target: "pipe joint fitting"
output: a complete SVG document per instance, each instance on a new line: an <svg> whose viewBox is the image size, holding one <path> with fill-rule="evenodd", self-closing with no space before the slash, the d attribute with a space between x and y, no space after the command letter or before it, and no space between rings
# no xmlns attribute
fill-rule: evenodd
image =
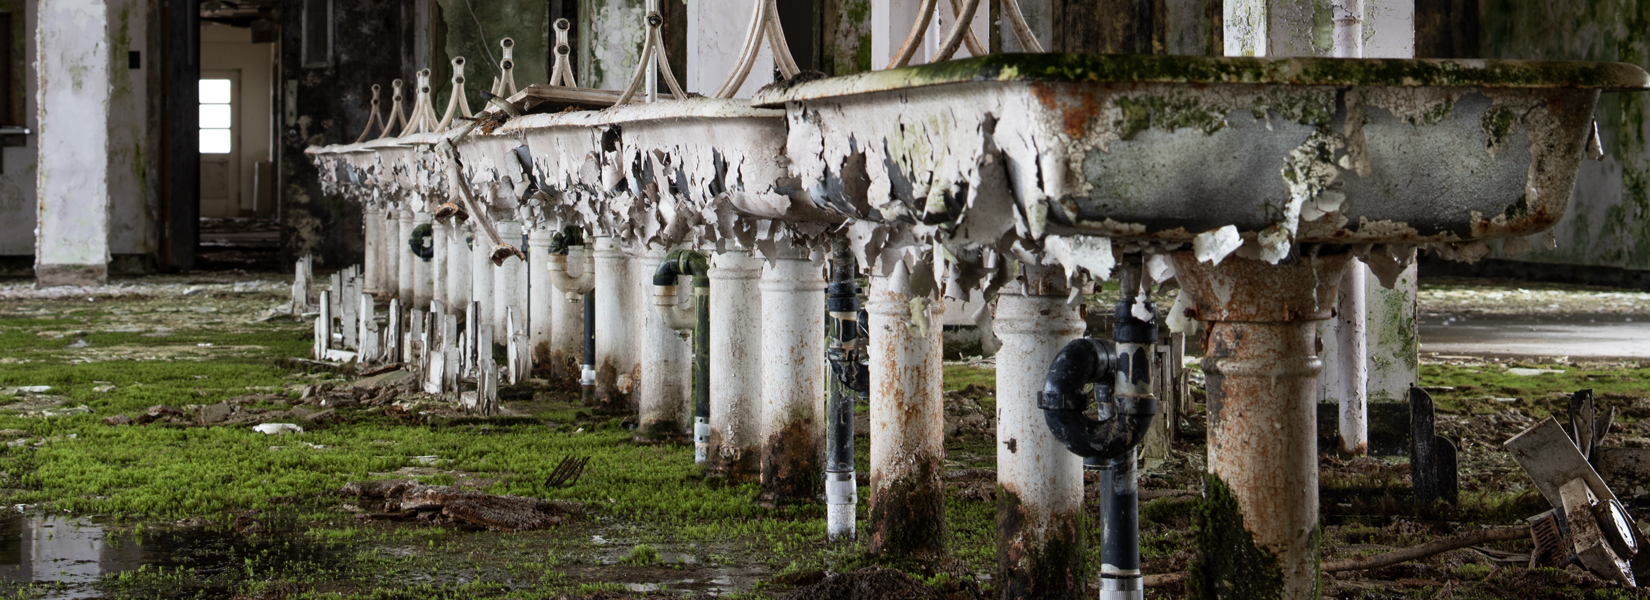
<svg viewBox="0 0 1650 600"><path fill-rule="evenodd" d="M1080 337L1063 348L1049 368L1044 391L1039 394L1038 402L1053 435L1073 453L1086 458L1106 459L1122 455L1143 441L1157 408L1156 399L1132 395L1113 397L1110 383L1115 377L1118 362L1116 345L1106 341ZM1099 419L1091 418L1084 414L1091 396L1100 406ZM1093 391L1086 394L1082 389L1090 384Z"/></svg>

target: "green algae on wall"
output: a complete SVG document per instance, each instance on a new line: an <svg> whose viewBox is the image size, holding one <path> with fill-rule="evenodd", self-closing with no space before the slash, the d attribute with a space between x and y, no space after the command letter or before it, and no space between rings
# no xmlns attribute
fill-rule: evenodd
<svg viewBox="0 0 1650 600"><path fill-rule="evenodd" d="M843 75L871 71L871 49L870 18L871 0L835 0L826 5L824 31L830 32L824 41L822 70L830 75Z"/></svg>

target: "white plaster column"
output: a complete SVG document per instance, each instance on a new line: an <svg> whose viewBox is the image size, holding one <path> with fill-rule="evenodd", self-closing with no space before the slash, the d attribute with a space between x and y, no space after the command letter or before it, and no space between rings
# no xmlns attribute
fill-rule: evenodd
<svg viewBox="0 0 1650 600"><path fill-rule="evenodd" d="M875 555L906 555L944 552L946 535L943 472L942 320L945 309L943 302L913 295L911 277L902 262L887 276L872 276L869 293L870 423L870 508L866 527L870 538L867 551Z"/></svg>
<svg viewBox="0 0 1650 600"><path fill-rule="evenodd" d="M39 155L36 166L37 216L35 247L35 271L37 286L78 285L100 285L106 283L109 258L110 210L108 163L110 76L109 12L104 0L46 0L38 3L35 37L37 48L37 118Z"/></svg>
<svg viewBox="0 0 1650 600"><path fill-rule="evenodd" d="M384 211L376 202L369 202L364 203L363 212L364 240L363 273L363 291L368 294L377 295L382 289L381 253L380 253L382 220Z"/></svg>
<svg viewBox="0 0 1650 600"><path fill-rule="evenodd" d="M432 259L425 258L413 252L409 245L409 256L412 256L414 289L413 307L422 310L428 311L433 297L433 268ZM432 225L432 215L426 211L418 211L412 214L414 230L420 227ZM432 237L424 237L424 242L428 247L434 244ZM414 236L409 235L409 240Z"/></svg>
<svg viewBox="0 0 1650 600"><path fill-rule="evenodd" d="M552 305L549 345L551 376L560 378L570 384L577 384L580 380L585 338L585 313L583 296L578 294L569 295L553 287L550 292ZM584 257L593 250L588 244L568 248L568 274L573 277L581 277L589 264ZM546 285L551 285L547 278Z"/></svg>
<svg viewBox="0 0 1650 600"><path fill-rule="evenodd" d="M480 225L473 225L475 235L469 254L471 259L470 278L471 287L469 300L477 306L475 318L478 326L493 327L495 304L493 293L495 268L490 259L491 246L486 237L479 229ZM491 352L491 348L476 347L477 352ZM499 339L500 335L499 329L493 328L494 339Z"/></svg>
<svg viewBox="0 0 1650 600"><path fill-rule="evenodd" d="M549 264L550 245L555 230L545 226L537 226L529 231L527 277L529 305L529 325L528 336L531 359L535 370L555 367L551 359L551 337L553 333L553 317L558 307L561 294L555 290L550 281Z"/></svg>
<svg viewBox="0 0 1650 600"><path fill-rule="evenodd" d="M652 275L662 263L669 252L669 248L654 246L632 259L632 267L628 280L632 285L631 308L636 328L632 331L640 359L640 379L636 391L639 414L639 432L645 436L661 436L681 433L689 428L692 421L689 406L691 395L691 358L686 341L663 319L655 305ZM681 286L677 289L691 290L690 286Z"/></svg>
<svg viewBox="0 0 1650 600"><path fill-rule="evenodd" d="M611 411L627 410L634 406L633 397L641 370L634 347L631 332L633 324L640 324L632 298L636 294L630 279L630 259L613 237L596 237L595 242L595 282L594 297L596 322L594 326L597 376L597 398L602 408Z"/></svg>
<svg viewBox="0 0 1650 600"><path fill-rule="evenodd" d="M473 259L466 237L468 225L451 218L443 241L448 247L447 273L445 284L447 288L447 308L450 314L461 316L465 314L471 295L471 286L470 275Z"/></svg>
<svg viewBox="0 0 1650 600"><path fill-rule="evenodd" d="M414 227L414 217L407 201L403 201L396 207L397 223L397 235L393 242L398 258L398 297L403 307L412 308L417 306L415 302L415 263L420 261L412 253L409 243Z"/></svg>
<svg viewBox="0 0 1650 600"><path fill-rule="evenodd" d="M507 346L511 332L507 326L507 315L513 313L519 326L528 325L528 286L526 262L512 255L492 269L494 280L494 309L492 317L496 343ZM506 243L519 244L522 236L522 224L517 221L500 221L496 224L499 235Z"/></svg>
<svg viewBox="0 0 1650 600"><path fill-rule="evenodd" d="M1068 292L1062 268L1028 267L1022 279L1006 286L998 297L992 327L1002 343L996 355L998 518L997 547L1021 549L1017 552L998 554L999 589L1005 590L1004 598L1068 598L1083 587L1070 585L1084 573L1083 541L1079 537L1084 485L1082 459L1067 449L1052 433L1037 400L1055 356L1067 343L1083 335L1084 327L1076 306L1067 302Z"/></svg>
<svg viewBox="0 0 1650 600"><path fill-rule="evenodd" d="M399 205L386 202L382 205L378 218L378 237L377 252L380 265L379 274L379 298L398 298L400 287L401 247L397 242L400 235Z"/></svg>
<svg viewBox="0 0 1650 600"><path fill-rule="evenodd" d="M761 441L758 428L763 408L763 370L762 327L752 325L762 322L762 292L758 283L764 263L746 250L734 249L712 256L710 272L710 413L712 465L726 472L731 480L737 482L758 480L760 475Z"/></svg>
<svg viewBox="0 0 1650 600"><path fill-rule="evenodd" d="M431 266L431 290L432 304L439 303L442 307L444 313L449 310L450 302L447 296L447 286L446 282L449 258L448 252L449 248L446 242L447 230L450 226L451 218L446 221L431 221L432 229L429 243L432 251Z"/></svg>
<svg viewBox="0 0 1650 600"><path fill-rule="evenodd" d="M756 3L745 0L715 2L691 2L687 4L687 71L683 85L687 92L708 95L715 93L736 65L744 43ZM744 84L734 95L739 98L749 98L760 88L771 83L775 65L771 50L764 39Z"/></svg>
<svg viewBox="0 0 1650 600"><path fill-rule="evenodd" d="M825 307L823 265L809 261L807 248L776 241L777 251L768 260L761 279L762 393L763 402L759 434L762 447L761 478L765 494L780 500L813 499L823 487L825 408Z"/></svg>

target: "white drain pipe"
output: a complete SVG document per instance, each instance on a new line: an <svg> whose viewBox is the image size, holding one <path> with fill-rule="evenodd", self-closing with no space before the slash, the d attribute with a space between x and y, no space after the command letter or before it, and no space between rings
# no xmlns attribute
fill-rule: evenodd
<svg viewBox="0 0 1650 600"><path fill-rule="evenodd" d="M869 293L870 459L871 486L866 530L869 538L868 551L874 555L942 554L946 537L943 468L942 325L944 302L913 294L911 276L902 262L889 276L872 276Z"/></svg>
<svg viewBox="0 0 1650 600"><path fill-rule="evenodd" d="M822 265L809 261L807 249L776 241L779 250L770 258L761 278L762 391L763 403L759 436L762 446L761 478L765 495L780 500L814 499L823 484L825 392L824 281Z"/></svg>
<svg viewBox="0 0 1650 600"><path fill-rule="evenodd" d="M1005 597L1062 598L1082 589L1084 557L1078 526L1083 514L1083 459L1070 451L1053 434L1036 399L1044 388L1046 373L1062 347L1085 332L1075 304L1070 304L1063 269L1028 266L1022 279L1006 286L998 297L992 328L1002 344L996 354L998 515L997 543L999 548L1017 548L1022 551L998 554L999 588L1007 590Z"/></svg>
<svg viewBox="0 0 1650 600"><path fill-rule="evenodd" d="M710 385L710 441L712 466L726 472L732 482L758 481L760 476L761 444L758 428L762 412L763 365L762 328L753 325L761 322L762 314L761 290L758 283L762 273L763 261L746 250L734 249L712 256L711 280Z"/></svg>

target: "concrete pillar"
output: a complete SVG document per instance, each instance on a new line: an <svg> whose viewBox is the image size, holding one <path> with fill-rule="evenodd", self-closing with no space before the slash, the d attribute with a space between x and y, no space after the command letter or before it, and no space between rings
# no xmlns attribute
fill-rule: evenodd
<svg viewBox="0 0 1650 600"><path fill-rule="evenodd" d="M518 324L525 324L528 319L528 275L526 261L511 255L503 263L492 268L494 307L492 318L495 344L508 345L511 333L506 323L507 315L513 313ZM516 221L498 221L496 226L501 239L510 244L521 244L522 224Z"/></svg>
<svg viewBox="0 0 1650 600"><path fill-rule="evenodd" d="M109 11L104 0L54 0L38 3L36 25L38 101L37 220L35 246L35 273L38 286L99 285L106 283L109 258L110 207L108 161L110 77Z"/></svg>
<svg viewBox="0 0 1650 600"><path fill-rule="evenodd" d="M420 261L413 255L409 243L414 227L414 218L407 201L402 201L395 209L397 217L397 234L393 242L398 259L398 297L402 306L410 308L419 306L415 303L415 263Z"/></svg>
<svg viewBox="0 0 1650 600"><path fill-rule="evenodd" d="M639 431L642 436L660 437L678 434L690 428L691 356L686 343L676 330L672 329L655 306L652 275L664 261L669 249L655 246L633 259L628 282L634 285L630 299L636 327L633 331L640 362L640 379L636 390L639 413ZM690 286L679 286L690 291Z"/></svg>
<svg viewBox="0 0 1650 600"><path fill-rule="evenodd" d="M376 295L382 291L382 273L380 249L381 241L381 228L384 211L376 202L367 202L363 208L364 246L363 271L363 291L368 294Z"/></svg>
<svg viewBox="0 0 1650 600"><path fill-rule="evenodd" d="M432 259L423 257L418 253L413 253L414 307L428 312L433 296L434 283ZM425 211L418 211L413 214L414 229L429 226L433 229L431 213ZM433 246L433 240L428 237L423 237L427 250ZM409 252L413 251L409 245Z"/></svg>
<svg viewBox="0 0 1650 600"><path fill-rule="evenodd" d="M1205 494L1215 511L1198 541L1205 556L1220 555L1222 560L1205 562L1201 580L1189 584L1207 590L1230 590L1236 584L1257 592L1254 597L1293 599L1317 598L1319 572L1317 447L1316 440L1316 380L1323 366L1317 355L1316 322L1328 318L1347 255L1317 256L1278 266L1230 255L1218 265L1199 262L1192 252L1175 253L1179 281L1194 298L1197 318L1207 323L1204 365L1208 380L1208 465L1212 484Z"/></svg>
<svg viewBox="0 0 1650 600"><path fill-rule="evenodd" d="M1067 302L1068 293L1063 270L1029 267L1022 281L1009 284L998 297L992 327L1002 344L996 355L998 512L997 553L1000 597L1006 599L1035 598L1082 598L1085 587L1084 548L1079 525L1083 512L1083 461L1053 436L1036 398L1044 388L1048 368L1064 345L1085 332L1076 306Z"/></svg>
<svg viewBox="0 0 1650 600"><path fill-rule="evenodd" d="M470 276L470 300L476 307L476 319L479 331L481 325L493 329L495 339L499 338L498 329L492 327L494 323L495 302L493 294L495 268L490 259L491 244L480 229L480 225L472 225L474 237L469 254L471 259ZM481 348L477 346L477 352L491 352L491 348Z"/></svg>
<svg viewBox="0 0 1650 600"><path fill-rule="evenodd" d="M762 445L761 478L765 495L776 500L798 500L815 498L823 487L825 381L824 280L822 266L808 259L807 249L779 242L780 250L769 257L761 278L762 393L763 403L759 436Z"/></svg>
<svg viewBox="0 0 1650 600"><path fill-rule="evenodd" d="M450 314L463 315L470 301L471 291L470 275L473 258L466 238L468 225L451 218L445 232L446 236L443 241L448 247L447 273L444 282L447 287L447 308Z"/></svg>
<svg viewBox="0 0 1650 600"><path fill-rule="evenodd" d="M613 237L597 237L595 241L595 322L597 385L596 395L601 408L612 411L627 411L635 406L633 395L641 375L641 369L633 344L631 332L633 323L639 323L632 299L636 290L631 283L629 258Z"/></svg>
<svg viewBox="0 0 1650 600"><path fill-rule="evenodd" d="M764 263L748 251L738 249L713 255L710 273L711 322L710 343L711 462L714 468L724 470L733 482L757 481L760 473L761 445L758 427L763 408L762 329L751 325L762 322L761 290L758 283Z"/></svg>
<svg viewBox="0 0 1650 600"><path fill-rule="evenodd" d="M943 487L942 322L944 303L913 295L910 275L902 263L888 277L872 276L869 293L870 447L869 552L878 555L900 555L944 552L945 546L945 497Z"/></svg>

